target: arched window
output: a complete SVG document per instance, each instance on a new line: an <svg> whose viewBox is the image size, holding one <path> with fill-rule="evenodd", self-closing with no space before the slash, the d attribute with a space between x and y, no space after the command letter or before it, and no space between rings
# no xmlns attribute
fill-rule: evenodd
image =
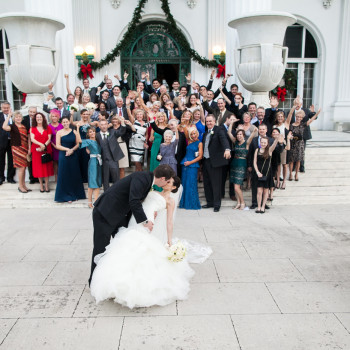
<svg viewBox="0 0 350 350"><path fill-rule="evenodd" d="M319 63L317 44L311 33L303 26L299 24L295 24L288 27L285 36L283 46L287 46L289 49L286 69L289 76L295 77L295 88L293 92L286 95L286 98L281 107L286 110L291 108L293 104L293 100L298 94L303 98L303 105L309 107L314 102L314 89L315 73L317 70L317 66Z"/></svg>
<svg viewBox="0 0 350 350"><path fill-rule="evenodd" d="M12 84L8 74L5 59L6 50L9 49L9 46L6 34L4 30L0 29L0 101L4 101L6 100L10 102L14 110L20 109L21 105L21 99L22 101L21 95L16 87Z"/></svg>

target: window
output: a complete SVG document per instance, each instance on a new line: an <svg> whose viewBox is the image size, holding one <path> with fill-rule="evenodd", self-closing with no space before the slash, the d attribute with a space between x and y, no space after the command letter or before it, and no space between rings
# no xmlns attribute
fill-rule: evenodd
<svg viewBox="0 0 350 350"><path fill-rule="evenodd" d="M289 49L286 69L290 69L294 72L296 79L296 86L293 92L288 92L283 103L280 103L281 108L287 111L292 107L294 98L299 94L303 99L303 106L308 107L315 102L313 101L314 93L314 81L315 73L317 70L317 66L319 62L317 44L311 33L303 26L299 24L295 24L287 28L284 40L284 46L287 46Z"/></svg>

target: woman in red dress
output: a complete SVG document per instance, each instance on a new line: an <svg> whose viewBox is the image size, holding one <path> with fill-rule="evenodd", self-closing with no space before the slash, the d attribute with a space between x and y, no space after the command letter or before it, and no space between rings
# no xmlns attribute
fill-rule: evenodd
<svg viewBox="0 0 350 350"><path fill-rule="evenodd" d="M51 128L49 128L47 122L46 117L42 113L38 112L33 119L32 126L30 130L31 139L32 165L33 176L39 179L40 185L40 192L50 192L49 187L49 176L54 176L53 163L52 161L46 163L42 163L42 156L44 153L48 153L52 156L51 138L52 134ZM45 190L43 184L43 178L45 181Z"/></svg>

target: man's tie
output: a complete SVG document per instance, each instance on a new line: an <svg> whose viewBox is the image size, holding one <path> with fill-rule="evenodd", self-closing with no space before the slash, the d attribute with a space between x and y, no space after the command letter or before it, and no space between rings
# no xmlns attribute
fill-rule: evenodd
<svg viewBox="0 0 350 350"><path fill-rule="evenodd" d="M122 112L120 107L119 110L119 116L122 116Z"/></svg>
<svg viewBox="0 0 350 350"><path fill-rule="evenodd" d="M221 125L220 124L222 117L222 112L220 112L220 113L217 120L217 125Z"/></svg>

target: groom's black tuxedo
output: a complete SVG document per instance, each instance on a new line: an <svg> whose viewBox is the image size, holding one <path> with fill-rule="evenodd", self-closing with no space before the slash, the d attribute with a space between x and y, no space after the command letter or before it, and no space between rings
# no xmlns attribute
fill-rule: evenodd
<svg viewBox="0 0 350 350"><path fill-rule="evenodd" d="M151 188L154 176L153 173L145 171L146 172L135 172L117 182L99 197L94 204L93 216L94 234L94 246L92 260L91 273L89 283L91 282L92 274L96 266L94 262L95 256L104 252L106 247L110 242L111 237L117 232L119 228L123 226L127 227L127 223L133 213L137 223L141 223L147 220L147 218L142 207L142 201L145 199Z"/></svg>

